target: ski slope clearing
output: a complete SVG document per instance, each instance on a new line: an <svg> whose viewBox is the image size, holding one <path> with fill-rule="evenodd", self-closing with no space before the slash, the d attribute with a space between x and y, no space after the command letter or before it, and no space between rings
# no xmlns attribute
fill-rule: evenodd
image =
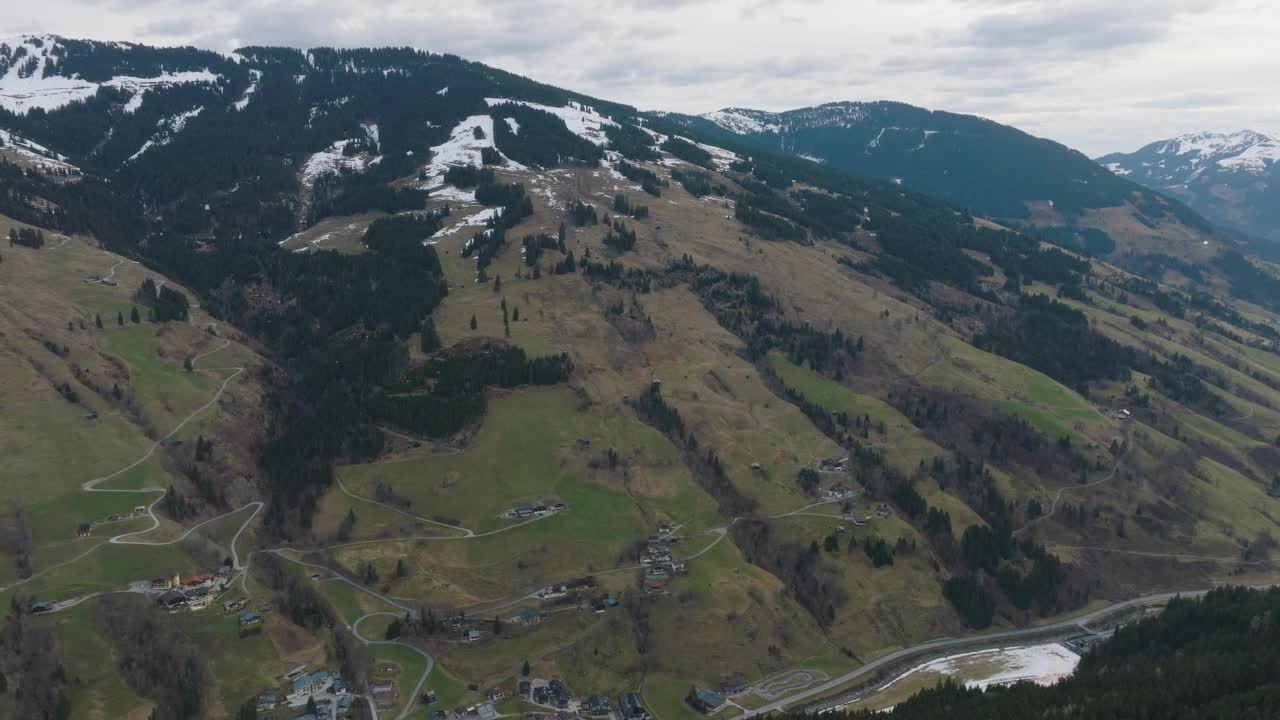
<svg viewBox="0 0 1280 720"><path fill-rule="evenodd" d="M58 46L56 39L49 36L28 36L6 39L3 43L11 49L13 60L0 80L0 107L15 114L24 115L34 109L53 111L77 101L83 101L94 97L102 86L131 92L133 96L124 107L125 113L131 113L141 106L145 93L152 88L181 84L216 82L220 77L207 69L196 71L171 72L148 78L128 76L118 76L104 82L97 82L54 74L46 76L45 71L49 57Z"/></svg>
<svg viewBox="0 0 1280 720"><path fill-rule="evenodd" d="M617 126L616 122L596 112L593 108L573 102L563 107L554 107L526 101L503 98L486 98L486 103L491 107L506 104L518 104L552 114L560 118L571 132L599 146L607 146L607 138L603 129L607 126Z"/></svg>
<svg viewBox="0 0 1280 720"><path fill-rule="evenodd" d="M448 169L455 166L479 166L483 165L481 153L484 148L497 149L494 143L494 122L490 115L474 115L466 118L454 128L448 140L431 148L431 162L424 171L426 179L422 186L429 189L440 186ZM465 193L460 196L452 196L448 194L433 193L433 197L445 199L474 202L474 193ZM528 170L525 166L504 157L507 169L519 171Z"/></svg>

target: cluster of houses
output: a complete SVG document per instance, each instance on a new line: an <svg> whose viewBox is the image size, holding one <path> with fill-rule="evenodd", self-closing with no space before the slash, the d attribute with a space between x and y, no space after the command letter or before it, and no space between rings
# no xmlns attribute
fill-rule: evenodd
<svg viewBox="0 0 1280 720"><path fill-rule="evenodd" d="M575 717L582 718L597 718L603 720L653 720L652 716L646 709L638 693L630 692L619 695L615 701L604 695L593 695L581 700L575 700L573 695L562 681L556 678L550 679L521 679L518 684L518 694L524 701L557 711L543 716L562 719ZM490 703L502 700L502 691L495 688L488 692Z"/></svg>
<svg viewBox="0 0 1280 720"><path fill-rule="evenodd" d="M213 600L225 590L231 582L231 569L225 566L215 571L207 572L184 578L177 574L166 574L155 577L147 584L149 592L159 606L174 613L184 608L194 611L205 610Z"/></svg>
<svg viewBox="0 0 1280 720"><path fill-rule="evenodd" d="M305 667L299 667L284 676L284 680L289 683L289 690L283 694L275 691L261 693L256 697L255 706L259 713L272 712L279 708L298 709L313 705L316 712L300 716L295 720L331 720L349 715L358 700L358 694L354 692L346 680L338 673L327 670L305 672Z"/></svg>
<svg viewBox="0 0 1280 720"><path fill-rule="evenodd" d="M845 515L854 525L859 527L868 525L872 519L870 515L861 514L855 511L851 511ZM875 516L883 519L889 517L892 513L891 507L884 503L879 503L874 510Z"/></svg>
<svg viewBox="0 0 1280 720"><path fill-rule="evenodd" d="M374 701L376 711L380 713L392 711L396 709L398 698L398 693L390 680L381 680L374 683L369 689Z"/></svg>
<svg viewBox="0 0 1280 720"><path fill-rule="evenodd" d="M640 554L639 562L644 572L643 586L646 592L657 593L664 592L672 576L685 574L688 570L687 560L674 559L671 554L670 545L678 542L678 538L667 525L659 526L659 533L649 538L645 548Z"/></svg>
<svg viewBox="0 0 1280 720"><path fill-rule="evenodd" d="M595 588L596 584L594 578L588 576L574 579L562 584L549 586L541 589L534 593L535 597L541 600L551 602L564 600Z"/></svg>
<svg viewBox="0 0 1280 720"><path fill-rule="evenodd" d="M508 518L515 519L525 519L537 517L565 510L567 506L562 502L552 497L538 502L523 502L517 503L504 515Z"/></svg>

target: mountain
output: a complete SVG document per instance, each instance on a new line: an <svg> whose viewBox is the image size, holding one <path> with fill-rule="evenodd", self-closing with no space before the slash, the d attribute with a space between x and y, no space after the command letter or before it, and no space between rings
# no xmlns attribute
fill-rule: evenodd
<svg viewBox="0 0 1280 720"><path fill-rule="evenodd" d="M3 43L0 167L0 421L6 472L0 486L1 669L17 716L124 717L252 717L261 692L289 693L280 673L301 663L344 673L353 701L418 715L430 690L440 711L479 706L490 687L515 696L521 677L561 679L553 695L614 697L632 691L655 718L692 720L716 687L752 708L796 707L842 688L837 680L896 648L978 650L998 631L1004 640L1078 633L1084 609L1222 581L1260 582L1274 572L1280 413L1280 275L1275 266L1199 236L1168 215L1116 240L1127 252L1109 252L1096 209L1049 228L1047 202L1022 219L983 215L912 186L763 148L707 120L652 114L451 56L407 48L242 48L230 54L44 37ZM1170 249L1194 241L1197 263Z"/></svg>
<svg viewBox="0 0 1280 720"><path fill-rule="evenodd" d="M1280 241L1280 140L1268 135L1248 130L1231 133L1199 132L1151 143L1131 153L1112 153L1096 159L1098 163L1120 176L1181 200L1216 223L1268 242L1259 246L1260 252L1272 245L1269 254L1275 255L1274 244Z"/></svg>
<svg viewBox="0 0 1280 720"><path fill-rule="evenodd" d="M1123 249L1149 252L1163 244L1163 252L1195 258L1204 239L1216 245L1210 225L1189 209L1126 179L1103 171L1083 154L1065 146L980 117L931 110L895 102L839 102L776 113L733 107L697 116L665 116L678 123L722 137L729 134L752 148L792 154L844 170L891 180L1007 224L1092 230L1108 233ZM1112 243L1095 243L1087 248L1090 252L1108 252Z"/></svg>

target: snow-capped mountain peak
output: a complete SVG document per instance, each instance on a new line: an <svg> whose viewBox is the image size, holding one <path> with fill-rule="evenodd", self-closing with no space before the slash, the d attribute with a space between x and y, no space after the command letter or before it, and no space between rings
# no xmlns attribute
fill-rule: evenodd
<svg viewBox="0 0 1280 720"><path fill-rule="evenodd" d="M1172 194L1220 223L1249 233L1267 237L1277 237L1270 196L1280 179L1280 138L1252 130L1240 130L1233 132L1194 132L1151 143L1132 153L1116 153L1099 158L1098 162L1113 172L1151 188Z"/></svg>

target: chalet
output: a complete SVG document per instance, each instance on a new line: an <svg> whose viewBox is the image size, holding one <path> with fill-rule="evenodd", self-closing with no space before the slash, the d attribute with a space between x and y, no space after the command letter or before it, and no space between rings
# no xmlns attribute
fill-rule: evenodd
<svg viewBox="0 0 1280 720"><path fill-rule="evenodd" d="M870 521L870 517L861 515L854 514L849 516L854 525L859 527L868 525Z"/></svg>
<svg viewBox="0 0 1280 720"><path fill-rule="evenodd" d="M82 523L78 525L76 532L77 537L85 538L91 536L93 527L91 523Z"/></svg>
<svg viewBox="0 0 1280 720"><path fill-rule="evenodd" d="M535 507L529 503L518 503L513 506L511 513L514 517L523 518L533 516L536 512Z"/></svg>
<svg viewBox="0 0 1280 720"><path fill-rule="evenodd" d="M846 469L849 458L845 457L839 458L834 457L824 459L819 462L819 470L825 472L840 472Z"/></svg>
<svg viewBox="0 0 1280 720"><path fill-rule="evenodd" d="M658 527L657 527L659 535L669 535L673 530L672 526L668 523L659 523Z"/></svg>
<svg viewBox="0 0 1280 720"><path fill-rule="evenodd" d="M601 695L592 695L586 699L582 706L582 711L587 715L591 717L609 717L612 711L612 707L608 698Z"/></svg>
<svg viewBox="0 0 1280 720"><path fill-rule="evenodd" d="M883 518L887 518L891 514L891 510L888 505L881 503L877 508L876 512L877 516Z"/></svg>
<svg viewBox="0 0 1280 720"><path fill-rule="evenodd" d="M515 617L515 621L527 625L531 626L539 624L545 619L545 613L535 608L527 608L520 611Z"/></svg>
<svg viewBox="0 0 1280 720"><path fill-rule="evenodd" d="M169 590L162 594L157 600L158 604L165 609L173 610L185 606L188 602L186 595L175 590Z"/></svg>
<svg viewBox="0 0 1280 720"><path fill-rule="evenodd" d="M437 702L437 696L435 690L428 690L421 695L421 702L425 705L430 705Z"/></svg>
<svg viewBox="0 0 1280 720"><path fill-rule="evenodd" d="M532 684L528 679L524 679L519 682L517 688L520 696L526 699L530 697L532 690Z"/></svg>
<svg viewBox="0 0 1280 720"><path fill-rule="evenodd" d="M335 675L333 682L329 689L330 693L337 695L345 695L350 693L351 687L345 678L344 678L339 675Z"/></svg>
<svg viewBox="0 0 1280 720"><path fill-rule="evenodd" d="M500 688L495 686L488 689L485 694L487 699L492 702L499 702L505 699L505 692Z"/></svg>
<svg viewBox="0 0 1280 720"><path fill-rule="evenodd" d="M258 695L255 701L256 708L258 712L264 712L272 710L278 706L281 702L279 696L275 693L268 692Z"/></svg>
<svg viewBox="0 0 1280 720"><path fill-rule="evenodd" d="M182 584L186 587L190 588L203 587L207 588L213 584L217 578L217 573L213 572L206 572L187 578Z"/></svg>
<svg viewBox="0 0 1280 720"><path fill-rule="evenodd" d="M40 614L50 612L55 608L53 603L36 601L38 602L32 602L29 606L29 611L33 614Z"/></svg>
<svg viewBox="0 0 1280 720"><path fill-rule="evenodd" d="M151 582L151 588L154 590L166 590L181 586L180 576L176 574L172 575L163 575L153 578Z"/></svg>
<svg viewBox="0 0 1280 720"><path fill-rule="evenodd" d="M229 613L237 611L243 608L246 602L242 597L237 599L230 600L223 602L224 611Z"/></svg>
<svg viewBox="0 0 1280 720"><path fill-rule="evenodd" d="M298 696L317 694L327 689L334 683L334 674L326 670L321 670L303 675L291 682L291 694Z"/></svg>
<svg viewBox="0 0 1280 720"><path fill-rule="evenodd" d="M471 643L479 641L482 636L479 630L473 629L469 629L464 632L463 637L464 642Z"/></svg>
<svg viewBox="0 0 1280 720"><path fill-rule="evenodd" d="M588 438L579 438L577 441L577 446L580 448L585 448L590 446L591 442Z"/></svg>
<svg viewBox="0 0 1280 720"><path fill-rule="evenodd" d="M589 606L592 611L597 614L603 614L606 610L606 606L602 598L592 598L589 603Z"/></svg>
<svg viewBox="0 0 1280 720"><path fill-rule="evenodd" d="M753 472L758 472L762 471L762 467L760 463L754 462L749 466Z"/></svg>
<svg viewBox="0 0 1280 720"><path fill-rule="evenodd" d="M674 560L669 563L670 571L674 574L686 574L688 571L687 560Z"/></svg>
<svg viewBox="0 0 1280 720"><path fill-rule="evenodd" d="M261 624L263 618L258 613L252 612L248 612L241 615L239 619L239 623L242 628L254 626Z"/></svg>
<svg viewBox="0 0 1280 720"><path fill-rule="evenodd" d="M835 483L827 490L826 495L828 499L841 499L854 495L854 491L842 483Z"/></svg>
<svg viewBox="0 0 1280 720"><path fill-rule="evenodd" d="M648 715L642 703L638 693L628 692L619 696L618 701L618 706L624 720L640 720Z"/></svg>
<svg viewBox="0 0 1280 720"><path fill-rule="evenodd" d="M189 598L187 606L188 610L195 612L201 611L206 609L209 607L211 600L211 596L205 595L198 598Z"/></svg>

